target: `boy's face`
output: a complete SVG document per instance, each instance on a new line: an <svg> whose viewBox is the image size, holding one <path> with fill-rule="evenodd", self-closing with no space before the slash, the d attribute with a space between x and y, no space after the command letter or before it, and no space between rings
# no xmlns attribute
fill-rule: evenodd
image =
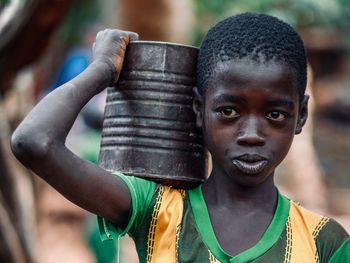
<svg viewBox="0 0 350 263"><path fill-rule="evenodd" d="M218 63L215 68L215 75L212 83L216 86L208 88L204 101L196 100L194 106L197 116L197 125L203 129L206 146L213 156L213 172L221 172L231 176L239 185L251 186L260 184L273 173L275 169L285 157L293 140L294 134L299 133L307 118L307 95L302 103L299 102L299 97L293 81L293 75L287 67L278 62L259 63L246 59Z"/></svg>

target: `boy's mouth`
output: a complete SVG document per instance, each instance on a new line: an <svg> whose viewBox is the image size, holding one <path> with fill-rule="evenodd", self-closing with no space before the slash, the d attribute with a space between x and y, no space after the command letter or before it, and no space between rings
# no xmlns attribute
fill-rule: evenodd
<svg viewBox="0 0 350 263"><path fill-rule="evenodd" d="M257 174L261 172L264 169L268 162L266 159L258 155L255 155L245 154L232 159L232 163L242 172L246 174Z"/></svg>

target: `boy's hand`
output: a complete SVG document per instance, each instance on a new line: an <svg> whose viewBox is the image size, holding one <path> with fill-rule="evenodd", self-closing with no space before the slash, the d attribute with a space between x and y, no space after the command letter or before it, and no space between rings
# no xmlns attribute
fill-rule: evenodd
<svg viewBox="0 0 350 263"><path fill-rule="evenodd" d="M93 61L98 61L107 64L112 72L111 71L112 77L111 84L114 84L118 79L123 63L126 48L130 41L138 39L138 34L133 32L128 31L124 31L116 29L106 29L97 33L95 44L94 42L93 47Z"/></svg>

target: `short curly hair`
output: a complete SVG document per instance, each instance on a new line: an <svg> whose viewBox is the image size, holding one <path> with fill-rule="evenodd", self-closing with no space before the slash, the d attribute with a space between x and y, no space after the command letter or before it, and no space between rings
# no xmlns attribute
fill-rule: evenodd
<svg viewBox="0 0 350 263"><path fill-rule="evenodd" d="M304 97L307 79L307 60L306 51L302 40L296 31L288 24L272 16L264 14L248 13L238 14L225 19L218 23L208 31L201 44L197 62L197 87L200 94L204 97L206 91L211 84L216 63L221 61L236 60L246 58L259 62L263 60L266 62L272 61L277 62L281 62L291 68L295 79L295 83L300 99Z"/></svg>

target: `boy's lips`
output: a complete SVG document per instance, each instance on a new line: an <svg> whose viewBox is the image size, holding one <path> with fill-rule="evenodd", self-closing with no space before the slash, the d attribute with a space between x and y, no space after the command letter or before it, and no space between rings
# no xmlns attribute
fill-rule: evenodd
<svg viewBox="0 0 350 263"><path fill-rule="evenodd" d="M261 172L264 169L268 162L265 158L258 155L255 155L245 154L232 159L232 163L242 172L246 174L257 174Z"/></svg>

